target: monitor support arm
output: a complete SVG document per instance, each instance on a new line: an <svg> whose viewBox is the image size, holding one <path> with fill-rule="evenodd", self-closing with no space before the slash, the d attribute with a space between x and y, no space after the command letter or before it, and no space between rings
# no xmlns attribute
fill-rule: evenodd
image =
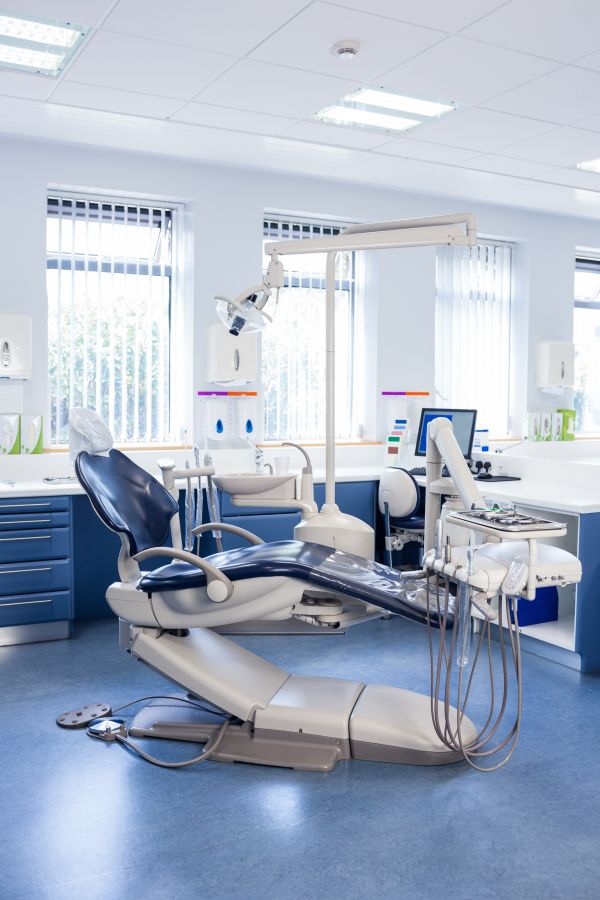
<svg viewBox="0 0 600 900"><path fill-rule="evenodd" d="M449 471L454 486L466 510L481 504L482 498L454 435L451 423L447 418L440 417L430 421L427 427L426 462L426 496L424 550L426 552L434 547L436 525L441 513L441 494L432 490L433 483L438 481L441 477L443 459ZM448 493L453 492L450 487Z"/></svg>

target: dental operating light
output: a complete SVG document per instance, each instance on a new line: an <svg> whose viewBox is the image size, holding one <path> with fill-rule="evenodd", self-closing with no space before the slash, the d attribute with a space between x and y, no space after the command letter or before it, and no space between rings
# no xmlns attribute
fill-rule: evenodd
<svg viewBox="0 0 600 900"><path fill-rule="evenodd" d="M283 285L283 265L274 255L271 259L263 282L244 291L235 299L231 299L222 295L215 295L217 314L230 333L237 337L242 331L246 334L260 331L272 323L277 308L280 290ZM274 290L275 298L268 310L266 309Z"/></svg>
<svg viewBox="0 0 600 900"><path fill-rule="evenodd" d="M373 529L357 518L341 513L335 501L335 267L337 252L357 250L374 250L454 244L473 246L477 239L475 217L469 213L452 215L368 223L350 227L340 234L314 238L296 239L268 243L264 250L270 261L262 286L245 291L235 301L217 297L219 316L232 334L238 334L243 330L258 330L273 319L264 309L271 290L278 292L283 285L283 265L278 257L289 255L327 253L326 270L326 501L320 512L301 522L295 533L297 538L336 547L343 545L346 550L369 558L373 556Z"/></svg>

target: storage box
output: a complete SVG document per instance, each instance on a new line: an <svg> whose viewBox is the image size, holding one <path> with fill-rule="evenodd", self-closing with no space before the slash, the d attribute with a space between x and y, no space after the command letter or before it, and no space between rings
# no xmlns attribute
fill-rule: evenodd
<svg viewBox="0 0 600 900"><path fill-rule="evenodd" d="M534 600L530 601L523 599L519 599L518 612L519 625L523 627L547 622L556 621L558 618L558 591L556 587L551 586L544 588L539 588L536 592L536 596ZM512 607L512 598L511 601L511 620L513 620Z"/></svg>
<svg viewBox="0 0 600 900"><path fill-rule="evenodd" d="M20 414L5 413L0 415L0 455L16 454L20 453Z"/></svg>
<svg viewBox="0 0 600 900"><path fill-rule="evenodd" d="M43 451L43 416L39 415L21 415L20 440L20 452L23 454L41 454Z"/></svg>

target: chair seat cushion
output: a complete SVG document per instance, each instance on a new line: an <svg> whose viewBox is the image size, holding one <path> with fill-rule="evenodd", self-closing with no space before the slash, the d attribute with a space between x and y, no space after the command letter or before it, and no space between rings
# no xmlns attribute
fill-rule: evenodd
<svg viewBox="0 0 600 900"><path fill-rule="evenodd" d="M409 518L403 519L395 518L391 519L391 525L395 527L410 531L415 530L424 530L425 521L423 516L413 516Z"/></svg>
<svg viewBox="0 0 600 900"><path fill-rule="evenodd" d="M304 581L311 585L355 598L420 622L426 622L426 610L421 603L408 601L404 595L401 573L375 562L314 543L293 541L279 541L223 552L209 556L205 559L218 568L233 582L243 579L271 577L287 577ZM204 587L207 579L202 571L191 564L176 561L143 575L137 587L147 592L165 592Z"/></svg>

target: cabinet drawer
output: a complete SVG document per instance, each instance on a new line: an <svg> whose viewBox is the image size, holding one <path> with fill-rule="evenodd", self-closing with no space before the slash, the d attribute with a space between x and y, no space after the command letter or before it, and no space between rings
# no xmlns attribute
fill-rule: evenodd
<svg viewBox="0 0 600 900"><path fill-rule="evenodd" d="M68 510L60 511L51 511L41 510L38 512L17 513L12 514L4 512L0 516L0 533L4 531L11 531L17 529L38 529L58 527L68 527L70 523L70 515Z"/></svg>
<svg viewBox="0 0 600 900"><path fill-rule="evenodd" d="M5 562L14 562L53 559L70 556L70 529L65 527L58 528L35 529L15 531L0 531L0 565ZM0 581L0 593L2 588Z"/></svg>
<svg viewBox="0 0 600 900"><path fill-rule="evenodd" d="M55 511L64 511L69 509L69 498L65 496L61 497L57 497L5 498L0 500L0 516L5 515L12 515L16 513L33 513Z"/></svg>
<svg viewBox="0 0 600 900"><path fill-rule="evenodd" d="M72 595L70 591L60 591L62 592L31 594L22 594L14 595L9 598L0 598L0 626L8 626L72 619Z"/></svg>
<svg viewBox="0 0 600 900"><path fill-rule="evenodd" d="M35 562L26 562L0 563L0 605L9 595L28 593L40 593L44 592L66 590L70 587L71 579L71 559L61 559L59 560L42 560Z"/></svg>

